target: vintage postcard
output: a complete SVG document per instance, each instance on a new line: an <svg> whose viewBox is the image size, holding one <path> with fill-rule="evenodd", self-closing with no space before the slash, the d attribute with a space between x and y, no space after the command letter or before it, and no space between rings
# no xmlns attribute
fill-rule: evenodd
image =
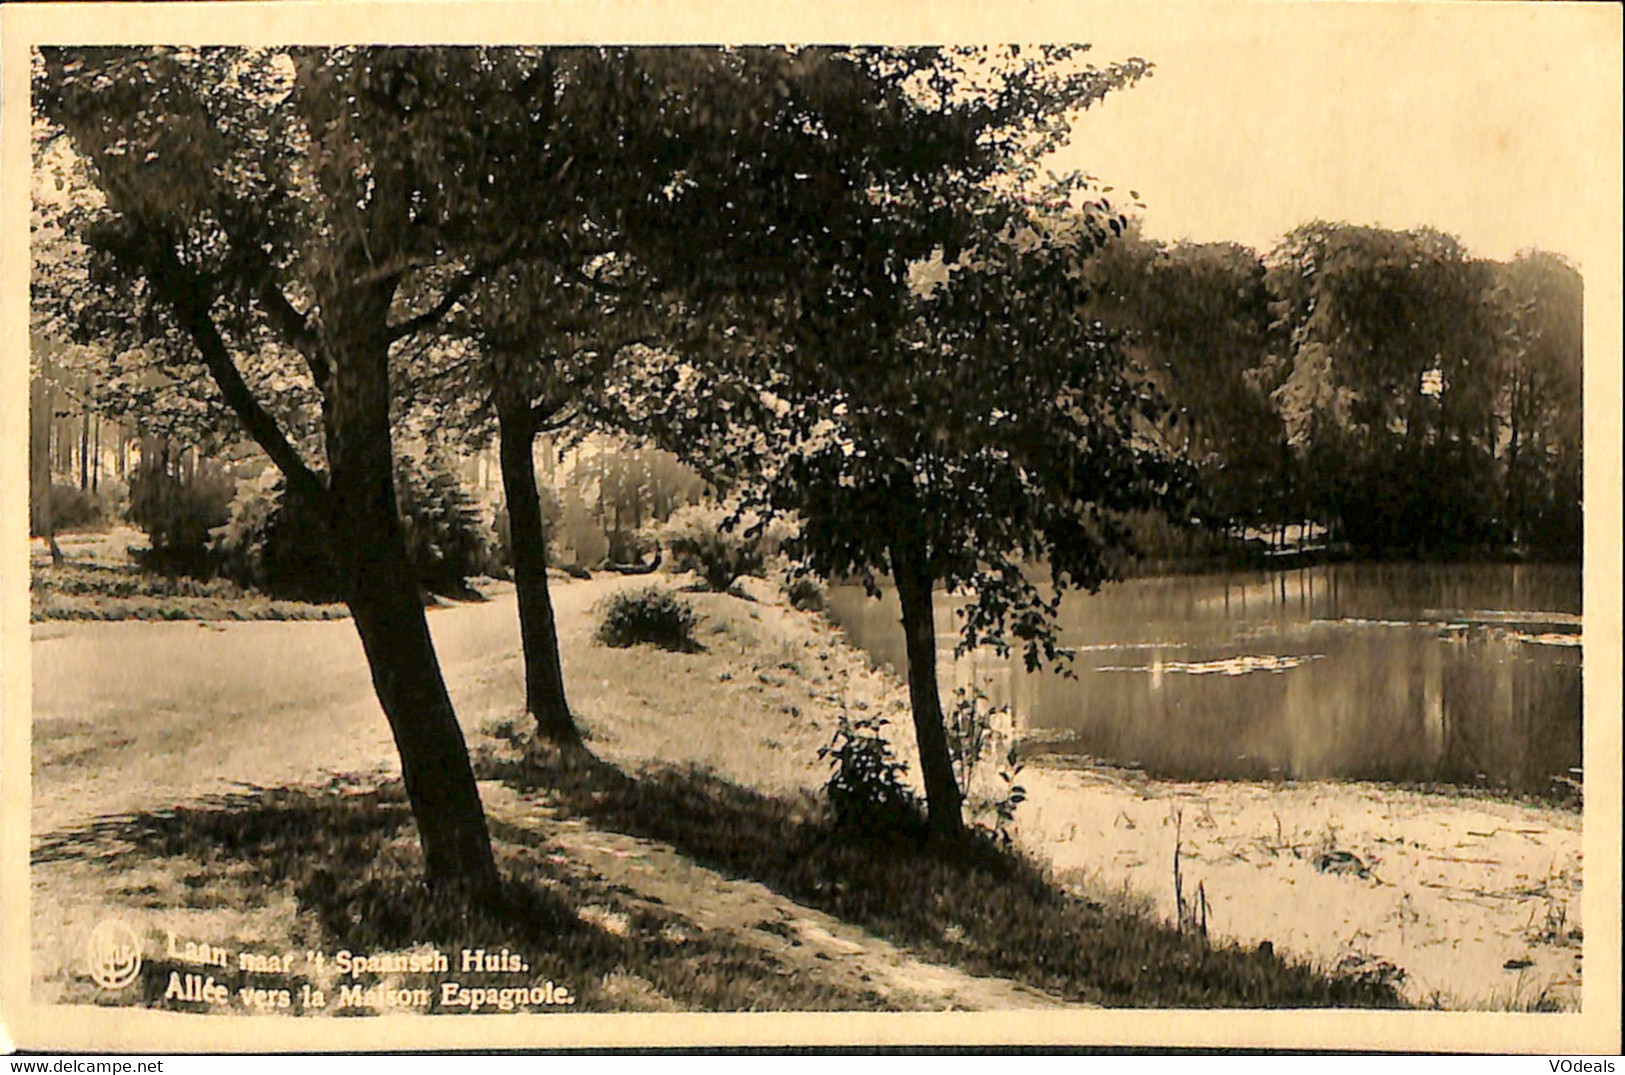
<svg viewBox="0 0 1625 1075"><path fill-rule="evenodd" d="M1621 9L1609 5L1147 2L1020 5L565 3L15 4L0 13L4 105L0 801L0 1036L35 1050L199 1051L958 1044L1573 1053L1619 1050Z"/></svg>

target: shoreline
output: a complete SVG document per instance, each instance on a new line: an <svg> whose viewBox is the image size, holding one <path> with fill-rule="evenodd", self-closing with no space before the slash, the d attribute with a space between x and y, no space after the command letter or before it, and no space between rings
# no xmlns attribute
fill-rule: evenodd
<svg viewBox="0 0 1625 1075"><path fill-rule="evenodd" d="M1414 785L1342 780L1177 780L1079 754L1019 755L1023 730L1006 719L977 770L966 802L996 800L1005 790L997 772L1013 738L1023 767L1013 780L1027 793L1010 826L1015 843L1063 883L1088 892L1125 894L1165 921L1178 922L1173 853L1179 844L1181 893L1189 906L1206 896L1210 937L1217 943L1268 944L1283 954L1387 978L1417 1007L1490 1010L1578 1010L1581 984L1582 810L1509 790L1450 784ZM813 613L841 646L890 682L881 705L893 704L906 687L891 666L875 662L828 616ZM920 789L907 710L892 717L893 745Z"/></svg>
<svg viewBox="0 0 1625 1075"><path fill-rule="evenodd" d="M1286 785L1239 781L1180 782L1128 777L1110 767L1053 769L1030 766L1019 776L1029 796L1016 815L1016 843L1048 864L1058 880L1136 891L1166 920L1178 920L1173 861L1178 850L1183 897L1190 904L1205 895L1212 938L1262 944L1321 965L1388 976L1416 1006L1500 1010L1577 1010L1581 980L1583 859L1580 815L1553 807L1416 791L1370 783L1306 781Z"/></svg>
<svg viewBox="0 0 1625 1075"><path fill-rule="evenodd" d="M1583 817L1584 805L1573 794L1560 801L1508 788L1444 782L1390 781L1363 779L1281 777L1277 778L1243 778L1185 779L1153 773L1140 766L1123 764L1086 754L1044 750L1022 756L1021 760L1028 768L1066 772L1075 771L1112 772L1124 780L1170 785L1244 784L1287 791L1305 786L1321 784L1352 788L1366 788L1375 792L1399 792L1451 800L1468 800L1555 811L1573 816L1577 822Z"/></svg>

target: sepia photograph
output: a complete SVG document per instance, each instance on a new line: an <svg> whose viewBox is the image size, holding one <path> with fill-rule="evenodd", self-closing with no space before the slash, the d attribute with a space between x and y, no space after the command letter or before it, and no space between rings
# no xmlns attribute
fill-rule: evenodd
<svg viewBox="0 0 1625 1075"><path fill-rule="evenodd" d="M4 741L4 1033L29 1048L153 1050L964 1043L1563 1052L1618 1051L1620 1015L1619 350L1620 9L1602 5L1152 3L1024 9L1003 22L985 9L516 4L8 5L5 35Z"/></svg>

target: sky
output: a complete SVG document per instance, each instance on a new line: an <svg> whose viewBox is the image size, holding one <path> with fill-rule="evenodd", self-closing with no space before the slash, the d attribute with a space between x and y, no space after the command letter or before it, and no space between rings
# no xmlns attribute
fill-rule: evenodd
<svg viewBox="0 0 1625 1075"><path fill-rule="evenodd" d="M1264 250L1299 223L1318 218L1401 228L1429 225L1458 236L1475 255L1503 259L1531 246L1559 252L1581 263L1599 255L1593 244L1599 226L1618 219L1618 160L1620 151L1619 12L1612 5L1428 4L1127 4L1085 7L1076 24L1097 65L1137 55L1155 63L1153 76L1100 102L1075 123L1073 144L1057 158L1059 167L1080 168L1116 188L1113 199L1139 191L1144 231L1155 239L1234 240Z"/></svg>
<svg viewBox="0 0 1625 1075"><path fill-rule="evenodd" d="M752 0L605 0L524 6L404 4L368 7L368 39L810 42L1090 42L1097 64L1138 55L1156 64L1152 77L1110 96L1081 117L1058 167L1080 167L1118 189L1142 194L1144 231L1157 239L1235 240L1265 250L1296 225L1318 218L1401 228L1430 225L1460 237L1475 255L1504 259L1529 246L1553 250L1581 263L1617 259L1621 141L1621 8L1602 3L1428 2L1285 0L803 0L764 5ZM231 36L244 41L287 34L276 4L233 19ZM127 20L115 5L96 9L92 37L147 32L145 13ZM170 24L218 34L219 16L198 5L161 6Z"/></svg>

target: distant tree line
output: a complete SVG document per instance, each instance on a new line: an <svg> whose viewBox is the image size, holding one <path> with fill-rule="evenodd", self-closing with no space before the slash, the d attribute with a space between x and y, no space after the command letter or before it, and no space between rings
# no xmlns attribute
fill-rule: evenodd
<svg viewBox="0 0 1625 1075"><path fill-rule="evenodd" d="M1359 556L1450 556L1515 552L1549 558L1578 558L1582 532L1582 280L1576 268L1557 254L1528 250L1506 263L1471 257L1456 238L1431 229L1400 231L1317 221L1294 230L1263 256L1237 243L1161 243L1131 234L1103 249L1093 268L1100 278L1093 302L1177 404L1161 431L1199 470L1198 495L1191 518L1202 528L1269 535L1306 523Z"/></svg>

